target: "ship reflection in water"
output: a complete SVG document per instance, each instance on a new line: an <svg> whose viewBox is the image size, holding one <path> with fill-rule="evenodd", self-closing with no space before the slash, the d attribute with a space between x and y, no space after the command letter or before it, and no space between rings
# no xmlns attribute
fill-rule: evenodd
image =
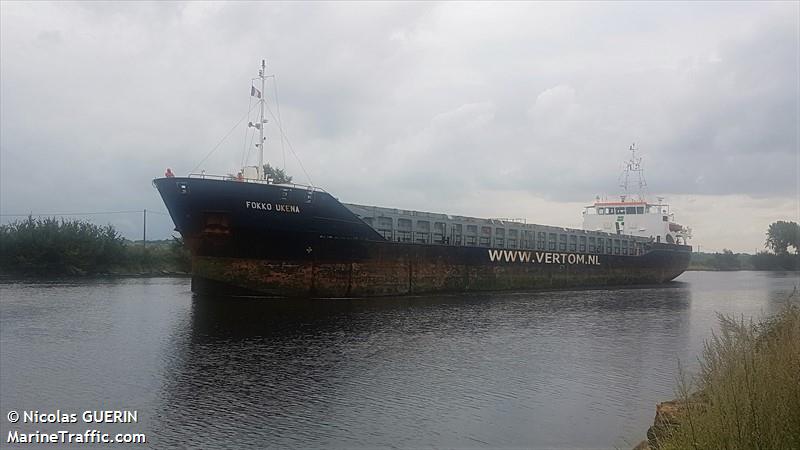
<svg viewBox="0 0 800 450"><path fill-rule="evenodd" d="M652 415L653 402L638 404L632 399L654 394L654 382L660 392L672 390L671 369L677 359L676 349L685 349L690 292L682 282L667 287L603 291L577 291L372 300L297 301L227 300L195 296L192 305L192 328L168 373L164 396L164 426L179 432L158 431L165 445L179 444L189 438L196 446L222 435L246 437L278 447L311 445L353 447L386 445L460 447L557 446L565 443L580 447L596 446L599 435L611 444L626 424Z"/></svg>
<svg viewBox="0 0 800 450"><path fill-rule="evenodd" d="M422 447L629 448L641 439L653 419L655 402L672 398L679 359L691 368L720 312L748 317L776 311L797 282L796 275L747 272L729 273L688 272L674 282L656 287L330 301L241 300L192 296L187 279L90 280L65 283L0 283L0 410L78 411L110 408L138 411L140 422L102 430L146 433L149 448L195 448ZM3 420L0 433L6 437L10 424ZM35 425L20 424L20 430L36 431Z"/></svg>

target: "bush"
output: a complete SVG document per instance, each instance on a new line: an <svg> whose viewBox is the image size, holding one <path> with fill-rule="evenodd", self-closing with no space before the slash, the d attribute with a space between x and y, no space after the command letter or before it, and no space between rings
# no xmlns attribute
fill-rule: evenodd
<svg viewBox="0 0 800 450"><path fill-rule="evenodd" d="M190 268L190 259L181 239L174 238L170 241L149 242L146 247L123 239L116 231L112 225L100 226L80 220L68 220L51 218L35 219L30 217L26 220L0 226L0 271L20 275L47 276L109 274L141 274L159 272L188 272Z"/></svg>
<svg viewBox="0 0 800 450"><path fill-rule="evenodd" d="M720 270L737 270L741 269L741 263L737 255L728 249L723 249L723 253L715 253L712 265L716 268Z"/></svg>
<svg viewBox="0 0 800 450"><path fill-rule="evenodd" d="M44 275L49 274L76 274L104 272L122 263L125 258L125 250L124 239L120 236L112 225L100 226L84 221L49 218L36 218L28 217L26 220L0 226L0 268L8 272L13 272Z"/></svg>
<svg viewBox="0 0 800 450"><path fill-rule="evenodd" d="M796 271L800 270L800 255L787 253L781 254L776 254L765 252L759 252L751 258L754 269L758 270L777 270Z"/></svg>

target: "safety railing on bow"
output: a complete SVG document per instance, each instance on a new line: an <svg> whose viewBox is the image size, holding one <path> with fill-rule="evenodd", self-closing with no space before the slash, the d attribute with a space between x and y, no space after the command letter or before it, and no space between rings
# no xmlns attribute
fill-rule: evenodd
<svg viewBox="0 0 800 450"><path fill-rule="evenodd" d="M209 179L234 182L238 182L262 184L289 187L297 189L310 190L318 192L327 192L324 190L314 186L292 183L275 183L271 178L265 179L242 178L231 175L217 175L201 173L190 173L187 178L200 179Z"/></svg>

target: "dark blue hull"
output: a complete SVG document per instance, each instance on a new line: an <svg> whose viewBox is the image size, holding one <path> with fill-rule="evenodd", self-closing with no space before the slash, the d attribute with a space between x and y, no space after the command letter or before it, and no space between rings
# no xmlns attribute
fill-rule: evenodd
<svg viewBox="0 0 800 450"><path fill-rule="evenodd" d="M198 292L253 293L284 296L337 297L393 295L490 290L518 290L567 287L662 283L674 279L688 267L692 247L667 244L650 244L640 255L629 255L544 251L522 248L495 248L442 244L389 242L327 192L291 186L193 178L161 178L154 181L176 226L193 254L193 290Z"/></svg>

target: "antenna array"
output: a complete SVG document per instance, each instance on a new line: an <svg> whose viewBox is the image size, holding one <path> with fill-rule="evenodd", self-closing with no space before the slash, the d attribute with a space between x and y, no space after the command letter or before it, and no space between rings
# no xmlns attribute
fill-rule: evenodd
<svg viewBox="0 0 800 450"><path fill-rule="evenodd" d="M635 142L628 148L631 152L631 158L624 163L622 174L620 176L620 187L622 187L626 193L629 193L634 182L638 189L636 193L642 199L647 184L644 175L644 170L641 162L642 160L641 156L636 156L636 151Z"/></svg>

